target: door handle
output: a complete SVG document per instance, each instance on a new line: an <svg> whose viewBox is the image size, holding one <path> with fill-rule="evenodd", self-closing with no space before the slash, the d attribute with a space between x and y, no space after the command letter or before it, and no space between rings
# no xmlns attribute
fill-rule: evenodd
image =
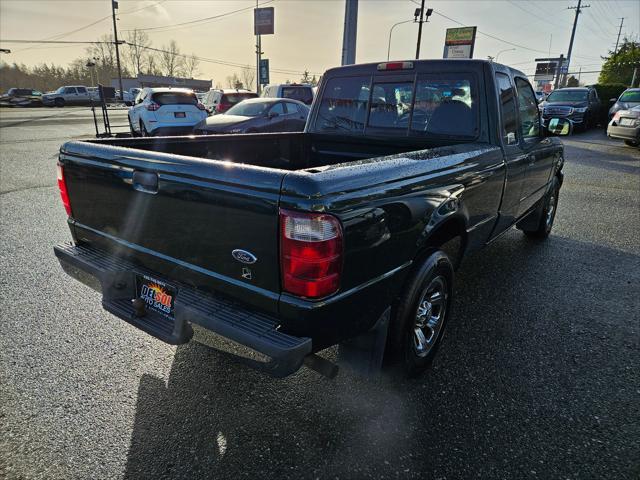
<svg viewBox="0 0 640 480"><path fill-rule="evenodd" d="M158 191L158 174L149 172L134 171L133 176L133 187L134 189L143 193L156 194Z"/></svg>

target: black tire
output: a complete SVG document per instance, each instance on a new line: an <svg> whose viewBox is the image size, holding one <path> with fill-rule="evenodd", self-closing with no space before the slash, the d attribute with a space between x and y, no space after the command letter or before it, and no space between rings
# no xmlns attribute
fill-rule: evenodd
<svg viewBox="0 0 640 480"><path fill-rule="evenodd" d="M624 143L628 146L634 147L638 147L640 145L637 141L629 140L624 140Z"/></svg>
<svg viewBox="0 0 640 480"><path fill-rule="evenodd" d="M65 100L62 98L56 98L54 101L54 105L57 107L64 107L65 105Z"/></svg>
<svg viewBox="0 0 640 480"><path fill-rule="evenodd" d="M539 239L546 239L549 235L552 229L557 209L560 187L560 183L557 177L554 177L550 188L544 199L543 209L538 223L535 229L523 229L523 231L528 237Z"/></svg>
<svg viewBox="0 0 640 480"><path fill-rule="evenodd" d="M147 137L151 136L147 130L142 120L140 120L140 136L143 137Z"/></svg>
<svg viewBox="0 0 640 480"><path fill-rule="evenodd" d="M136 137L139 136L138 131L137 133L133 127L130 117L128 115L128 121L130 129L131 135L132 137Z"/></svg>
<svg viewBox="0 0 640 480"><path fill-rule="evenodd" d="M392 359L401 365L408 377L415 377L425 371L431 364L441 343L451 310L453 291L454 268L448 256L443 251L435 251L428 256L417 268L410 277L398 302L393 311L387 346L387 360ZM419 338L418 330L422 330L422 342Z"/></svg>

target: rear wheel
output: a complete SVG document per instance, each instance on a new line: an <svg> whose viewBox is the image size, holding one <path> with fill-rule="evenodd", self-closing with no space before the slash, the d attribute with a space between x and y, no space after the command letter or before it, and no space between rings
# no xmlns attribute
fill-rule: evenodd
<svg viewBox="0 0 640 480"><path fill-rule="evenodd" d="M544 200L543 210L536 228L534 229L523 229L523 232L528 236L533 238L544 239L548 237L552 229L557 209L560 186L558 178L554 177L551 187Z"/></svg>
<svg viewBox="0 0 640 480"><path fill-rule="evenodd" d="M401 364L406 374L411 377L417 376L429 367L441 342L450 312L454 271L453 266L446 254L441 251L436 251L427 258L414 273L404 291L395 311L388 344L389 354L394 355Z"/></svg>
<svg viewBox="0 0 640 480"><path fill-rule="evenodd" d="M640 145L637 141L629 140L624 140L624 143L628 146L636 147Z"/></svg>
<svg viewBox="0 0 640 480"><path fill-rule="evenodd" d="M130 130L132 137L136 137L139 135L138 132L136 132L131 121L131 119L128 115L128 121L130 129Z"/></svg>
<svg viewBox="0 0 640 480"><path fill-rule="evenodd" d="M54 101L55 106L58 107L64 107L65 105L65 100L62 98L56 98Z"/></svg>
<svg viewBox="0 0 640 480"><path fill-rule="evenodd" d="M148 131L146 129L144 124L142 120L140 120L140 136L145 137L149 137L150 135Z"/></svg>

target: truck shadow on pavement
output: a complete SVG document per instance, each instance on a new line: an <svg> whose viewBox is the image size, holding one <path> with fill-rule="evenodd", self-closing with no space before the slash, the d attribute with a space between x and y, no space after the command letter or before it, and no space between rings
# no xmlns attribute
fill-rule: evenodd
<svg viewBox="0 0 640 480"><path fill-rule="evenodd" d="M535 243L514 231L466 262L458 274L454 316L432 370L416 381L386 375L369 381L344 372L331 382L306 369L280 381L249 369L208 348L194 343L177 348L168 382L145 374L140 381L134 425L125 473L126 479L159 478L403 478L538 477L542 478L595 477L621 478L630 475L640 433L637 426L629 425L627 414L633 407L635 385L632 365L637 346L637 320L632 319L637 304L640 257L605 247L553 236L545 243Z"/></svg>

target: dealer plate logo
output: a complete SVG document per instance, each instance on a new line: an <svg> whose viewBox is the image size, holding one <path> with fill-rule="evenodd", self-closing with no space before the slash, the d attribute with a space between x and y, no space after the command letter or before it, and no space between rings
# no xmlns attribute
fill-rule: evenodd
<svg viewBox="0 0 640 480"><path fill-rule="evenodd" d="M239 249L234 249L232 252L232 256L238 261L245 264L252 264L257 261L257 257L251 253L245 250Z"/></svg>

